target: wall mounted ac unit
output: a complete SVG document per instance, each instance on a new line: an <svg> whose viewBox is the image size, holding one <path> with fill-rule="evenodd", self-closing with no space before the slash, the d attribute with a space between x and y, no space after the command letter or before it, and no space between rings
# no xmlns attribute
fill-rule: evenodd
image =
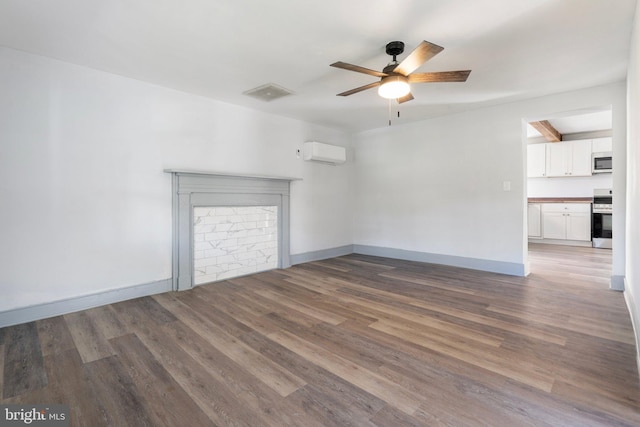
<svg viewBox="0 0 640 427"><path fill-rule="evenodd" d="M307 161L315 161L336 164L343 164L346 160L346 150L344 147L336 146L319 142L305 142L303 148L303 158Z"/></svg>

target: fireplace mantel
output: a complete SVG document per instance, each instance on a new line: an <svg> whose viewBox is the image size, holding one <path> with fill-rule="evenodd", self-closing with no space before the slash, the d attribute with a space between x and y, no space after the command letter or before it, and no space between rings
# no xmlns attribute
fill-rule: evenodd
<svg viewBox="0 0 640 427"><path fill-rule="evenodd" d="M173 255L172 276L173 290L186 290L194 287L193 226L193 207L208 206L257 206L266 205L278 207L278 268L286 268L290 266L289 239L289 210L290 182L302 179L298 178L271 176L260 176L223 172L177 169L167 169L163 171L172 175Z"/></svg>
<svg viewBox="0 0 640 427"><path fill-rule="evenodd" d="M295 181L303 180L302 178L277 176L261 175L244 174L228 172L212 171L195 170L181 169L164 169L164 172L167 173L185 175L200 175L215 176L235 178L261 179L270 180Z"/></svg>

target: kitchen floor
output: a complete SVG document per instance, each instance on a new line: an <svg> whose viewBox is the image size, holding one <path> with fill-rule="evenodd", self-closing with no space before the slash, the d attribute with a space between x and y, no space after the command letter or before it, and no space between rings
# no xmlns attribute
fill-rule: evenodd
<svg viewBox="0 0 640 427"><path fill-rule="evenodd" d="M568 285L572 284L591 289L608 289L612 273L612 249L600 249L589 247L583 247L536 243L528 243L531 274L555 282L561 280L563 284Z"/></svg>

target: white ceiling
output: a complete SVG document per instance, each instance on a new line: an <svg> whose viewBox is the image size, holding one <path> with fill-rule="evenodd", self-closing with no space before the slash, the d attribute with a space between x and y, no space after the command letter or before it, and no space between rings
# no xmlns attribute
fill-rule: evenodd
<svg viewBox="0 0 640 427"><path fill-rule="evenodd" d="M328 67L337 60L380 70L390 61L384 50L387 41L404 40L407 54L423 39L445 47L444 51L416 71L473 70L466 83L430 83L413 85L414 100L400 106L399 124L458 111L618 81L625 79L633 12L637 0L473 0L325 0L321 1L277 0L4 0L0 1L0 45L65 61L244 106L349 131L357 131L387 126L388 104L374 89L343 98L334 94L375 81L375 77ZM242 92L271 82L292 90L296 94L266 103L247 96Z"/></svg>
<svg viewBox="0 0 640 427"><path fill-rule="evenodd" d="M609 108L601 111L589 112L578 114L573 114L566 116L547 119L548 121L560 134L564 135L576 133L602 131L612 129L612 112ZM529 124L527 126L527 137L542 137L541 133Z"/></svg>

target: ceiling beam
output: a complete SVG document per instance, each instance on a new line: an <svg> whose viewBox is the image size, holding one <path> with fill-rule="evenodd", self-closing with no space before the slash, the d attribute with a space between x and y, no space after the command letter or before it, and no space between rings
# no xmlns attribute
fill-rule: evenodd
<svg viewBox="0 0 640 427"><path fill-rule="evenodd" d="M562 134L550 124L546 119L542 121L530 122L529 124L533 127L544 136L547 141L552 142L558 142L562 141Z"/></svg>

